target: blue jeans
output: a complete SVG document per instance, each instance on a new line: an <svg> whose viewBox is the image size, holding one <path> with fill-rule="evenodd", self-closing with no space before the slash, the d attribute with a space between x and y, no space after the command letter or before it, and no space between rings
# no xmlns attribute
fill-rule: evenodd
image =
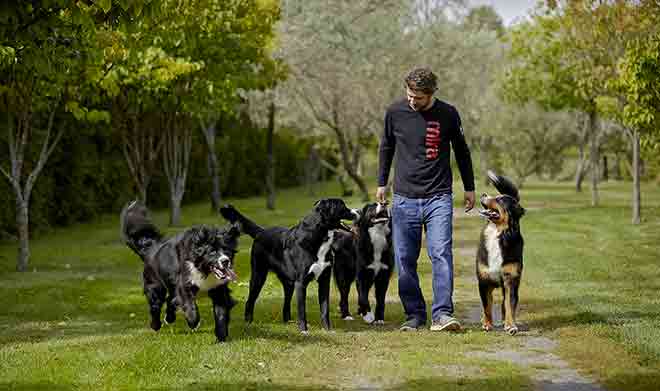
<svg viewBox="0 0 660 391"><path fill-rule="evenodd" d="M419 281L417 270L417 261L420 254L422 238L422 228L426 230L427 250L432 266L432 286L433 292L432 319L436 320L446 315L453 316L453 268L452 245L452 217L453 213L452 194L441 194L426 198L408 198L394 193L393 199L392 218L394 254L398 273L399 294L407 319L416 318L422 323L426 323L427 317L426 305Z"/></svg>

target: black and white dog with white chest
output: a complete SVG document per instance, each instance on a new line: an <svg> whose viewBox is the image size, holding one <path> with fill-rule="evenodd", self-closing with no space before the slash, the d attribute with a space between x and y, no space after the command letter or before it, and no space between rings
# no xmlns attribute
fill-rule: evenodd
<svg viewBox="0 0 660 391"><path fill-rule="evenodd" d="M183 310L187 323L192 330L197 329L200 323L200 318L196 300L198 293L206 292L212 300L215 322L215 334L218 342L224 342L228 335L230 312L235 303L231 297L228 284L238 279L233 267L233 261L240 233L238 227L233 226L222 228L203 226L192 227L170 238L165 238L151 220L148 209L138 201L129 202L123 209L120 218L122 240L144 261L143 277L144 293L148 301L151 318L151 328L158 332L162 325L160 316L163 304L167 305L164 322L168 324L175 322L177 306Z"/></svg>
<svg viewBox="0 0 660 391"><path fill-rule="evenodd" d="M340 310L342 318L346 320L352 319L348 304L348 298L352 282L356 281L358 293L358 313L367 323L384 324L385 297L394 267L391 228L391 217L386 204L382 203L371 203L364 206L358 219L354 223L352 232L335 231L334 240L331 245L334 258L333 272L340 294ZM376 302L375 313L371 309L369 301L369 291L374 285Z"/></svg>

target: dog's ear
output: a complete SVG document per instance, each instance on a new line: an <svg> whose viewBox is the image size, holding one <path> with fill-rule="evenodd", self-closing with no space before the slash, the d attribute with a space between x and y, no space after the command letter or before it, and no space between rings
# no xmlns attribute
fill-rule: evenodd
<svg viewBox="0 0 660 391"><path fill-rule="evenodd" d="M234 223L233 225L232 223L227 233L232 237L236 237L240 236L241 232L240 227L238 223Z"/></svg>
<svg viewBox="0 0 660 391"><path fill-rule="evenodd" d="M516 204L515 208L514 210L517 218L519 219L523 217L525 215L526 211L520 204Z"/></svg>

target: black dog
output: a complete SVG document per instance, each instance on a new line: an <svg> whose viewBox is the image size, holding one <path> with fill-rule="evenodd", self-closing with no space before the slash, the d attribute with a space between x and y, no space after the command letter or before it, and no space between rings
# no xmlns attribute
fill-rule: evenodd
<svg viewBox="0 0 660 391"><path fill-rule="evenodd" d="M518 294L523 268L523 239L519 223L526 210L518 203L520 199L518 190L509 179L488 171L488 176L490 180L501 194L496 197L491 197L486 194L482 195L480 201L484 209L479 213L489 220L482 231L476 258L476 271L479 287L479 291L483 307L483 329L489 331L493 329L492 313L493 295L493 290L498 287L502 287L504 300L501 308L505 331L512 335L516 334L518 330L516 323L516 313L518 302Z"/></svg>
<svg viewBox="0 0 660 391"><path fill-rule="evenodd" d="M297 299L298 325L301 332L307 333L308 328L306 317L306 290L309 283L316 278L318 285L318 293L322 327L330 329L329 308L329 299L331 271L329 267L331 263L325 259L332 242L333 230L342 227L341 219L351 220L357 217L357 212L349 209L341 199L323 199L316 203L312 212L305 216L298 224L291 228L279 227L263 228L241 214L229 204L220 210L223 217L232 223L239 222L242 231L254 239L251 251L251 273L249 293L245 308L245 320L250 323L253 319L254 305L270 271L274 272L282 283L284 291L283 321L288 322L291 318L291 299L295 289Z"/></svg>
<svg viewBox="0 0 660 391"><path fill-rule="evenodd" d="M162 305L166 304L165 324L175 322L177 305L182 309L190 329L195 329L199 326L200 318L195 298L200 291L207 292L213 303L215 322L215 334L219 343L227 339L231 308L234 304L227 284L236 280L237 276L233 269L233 261L240 233L238 226L221 229L204 226L190 228L171 238L165 239L152 222L147 208L136 200L125 206L121 213L121 236L125 243L129 247L143 260L144 266L143 274L144 292L149 305L151 317L151 328L157 331L162 327L160 318Z"/></svg>
<svg viewBox="0 0 660 391"><path fill-rule="evenodd" d="M358 312L367 323L384 324L385 297L394 266L391 231L391 220L386 204L372 203L364 206L358 219L354 224L352 233L336 231L332 247L334 257L333 272L340 294L340 311L343 319L352 319L348 306L348 297L351 284L355 280L357 284L358 294ZM368 296L370 289L375 285L376 302L375 315L371 310Z"/></svg>

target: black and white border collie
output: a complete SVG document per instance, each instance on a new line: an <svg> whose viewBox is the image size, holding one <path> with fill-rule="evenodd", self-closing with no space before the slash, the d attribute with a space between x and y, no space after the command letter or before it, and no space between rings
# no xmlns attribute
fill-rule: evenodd
<svg viewBox="0 0 660 391"><path fill-rule="evenodd" d="M231 204L221 208L220 212L224 218L233 223L239 223L242 232L254 238L251 250L251 274L248 299L245 308L245 322L252 322L255 303L266 280L269 271L273 271L283 285L284 291L283 320L287 323L291 318L291 301L294 291L296 292L299 331L307 333L308 327L306 316L306 292L308 284L316 279L318 283L318 294L322 326L326 329L330 329L329 306L331 267L331 261L326 259L332 242L333 230L343 228L341 220L353 220L358 217L358 212L349 209L341 199L331 198L317 201L312 211L293 227L275 227L265 228L260 226L240 213Z"/></svg>
<svg viewBox="0 0 660 391"><path fill-rule="evenodd" d="M342 318L346 320L352 319L348 304L348 298L352 282L356 281L358 293L358 313L367 323L384 324L385 297L394 267L392 243L390 214L386 204L380 203L371 203L364 206L361 211L359 219L354 223L352 233L336 231L332 247L334 258L333 272L340 295L340 310ZM376 308L373 313L369 301L369 290L375 285Z"/></svg>
<svg viewBox="0 0 660 391"><path fill-rule="evenodd" d="M476 258L476 271L483 310L482 326L485 331L493 330L492 308L493 304L493 290L499 287L503 289L502 317L504 321L504 330L513 336L519 331L516 322L516 313L519 297L518 293L523 269L523 239L520 227L520 220L526 211L519 203L520 199L518 190L514 184L507 178L488 170L488 178L501 194L494 198L484 193L480 199L483 209L479 213L488 220L481 233L480 242Z"/></svg>
<svg viewBox="0 0 660 391"><path fill-rule="evenodd" d="M143 261L144 266L143 275L144 293L148 301L151 318L151 328L158 331L162 326L160 317L163 304L167 305L164 320L166 324L175 322L177 307L181 308L191 329L196 330L200 323L200 317L195 298L199 292L206 292L213 302L215 325L215 334L218 342L224 342L228 335L231 308L234 304L227 284L238 279L233 267L233 261L240 233L238 227L217 228L205 226L192 227L170 238L164 238L152 221L147 208L139 202L134 201L127 204L123 209L120 216L121 236L125 244L135 252Z"/></svg>

